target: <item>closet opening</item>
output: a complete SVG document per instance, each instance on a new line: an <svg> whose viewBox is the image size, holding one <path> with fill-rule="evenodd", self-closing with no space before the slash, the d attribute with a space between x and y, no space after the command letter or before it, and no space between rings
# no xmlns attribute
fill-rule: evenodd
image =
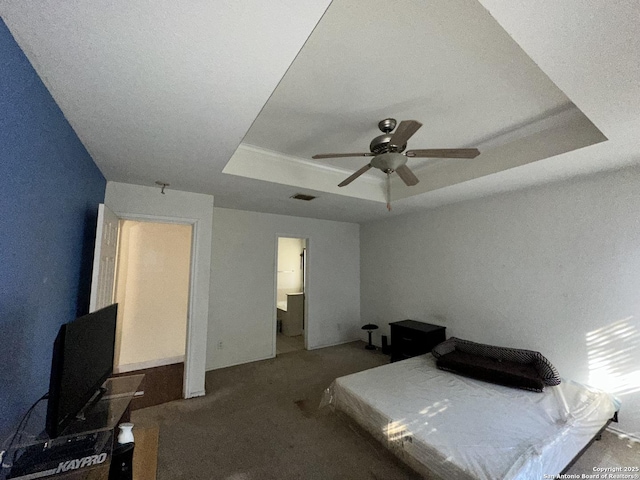
<svg viewBox="0 0 640 480"><path fill-rule="evenodd" d="M193 226L188 224L164 223L121 219L119 227L118 257L115 279L115 301L119 304L116 331L114 374L144 373L143 387L145 395L134 400L133 409L155 405L183 398L184 366L187 342L187 327L189 304L193 233Z"/></svg>

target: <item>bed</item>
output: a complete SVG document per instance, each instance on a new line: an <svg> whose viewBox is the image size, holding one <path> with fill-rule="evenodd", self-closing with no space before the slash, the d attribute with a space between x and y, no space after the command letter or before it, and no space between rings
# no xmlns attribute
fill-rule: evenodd
<svg viewBox="0 0 640 480"><path fill-rule="evenodd" d="M611 395L564 379L560 385L545 388L542 393L516 389L466 377L438 369L431 353L336 379L326 392L323 403L330 404L353 419L411 467L426 478L472 480L550 478L561 473L593 440L616 414L620 404Z"/></svg>

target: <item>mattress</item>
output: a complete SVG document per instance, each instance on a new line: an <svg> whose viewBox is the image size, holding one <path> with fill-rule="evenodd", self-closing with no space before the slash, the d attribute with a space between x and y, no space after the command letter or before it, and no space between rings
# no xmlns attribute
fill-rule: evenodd
<svg viewBox="0 0 640 480"><path fill-rule="evenodd" d="M547 387L543 393L515 389L475 380L437 369L434 358L427 354L336 379L326 392L324 401L350 416L414 469L427 478L456 479L465 480L530 479L559 474L618 410L620 404L611 395L568 380L555 387Z"/></svg>

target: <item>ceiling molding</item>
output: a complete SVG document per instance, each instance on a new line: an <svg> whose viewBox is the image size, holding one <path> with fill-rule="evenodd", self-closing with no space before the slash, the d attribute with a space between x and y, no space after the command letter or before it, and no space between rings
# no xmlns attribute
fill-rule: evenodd
<svg viewBox="0 0 640 480"><path fill-rule="evenodd" d="M350 173L349 171L312 162L305 159L300 159L253 146L241 144L223 170L224 174L233 175L314 190L379 202L385 202L383 187L383 183L373 178L367 177L360 179L347 187L338 187L339 183L345 179Z"/></svg>
<svg viewBox="0 0 640 480"><path fill-rule="evenodd" d="M597 127L573 104L568 103L542 116L492 137L480 143L481 155L473 159L435 159L431 162L412 169L421 182L417 185L408 188L396 175L392 175L392 201L422 194L558 155L607 140ZM379 171L372 169L374 175L364 175L345 187L337 187L338 183L353 172L348 170L242 143L225 167L223 173L238 176L380 202L385 202L385 177L378 179L373 176Z"/></svg>
<svg viewBox="0 0 640 480"><path fill-rule="evenodd" d="M292 167L300 164L322 171L324 171L347 176L354 172L346 168L338 167L334 165L324 164L318 161L289 155L245 143L243 143L238 147L248 151L252 151L256 154L270 156L275 161L288 162ZM363 175L363 180L370 183L372 185L380 185L382 182L374 178L370 175ZM364 161L367 157L362 157Z"/></svg>
<svg viewBox="0 0 640 480"><path fill-rule="evenodd" d="M557 115L539 121L520 129L520 133L526 133L527 137L521 137L513 131L504 137L513 139L506 144L497 140L491 142L495 147L480 151L480 155L474 159L440 159L420 169L416 173L420 180L419 184L410 188L400 188L405 186L398 178L393 178L392 191L392 199L406 198L468 181L542 160L601 143L608 139L600 131L578 108L560 111Z"/></svg>
<svg viewBox="0 0 640 480"><path fill-rule="evenodd" d="M481 140L474 146L482 151L489 150L514 141L523 138L554 128L562 128L567 124L582 118L584 115L573 103L569 102L560 107L528 121L507 130L487 139Z"/></svg>

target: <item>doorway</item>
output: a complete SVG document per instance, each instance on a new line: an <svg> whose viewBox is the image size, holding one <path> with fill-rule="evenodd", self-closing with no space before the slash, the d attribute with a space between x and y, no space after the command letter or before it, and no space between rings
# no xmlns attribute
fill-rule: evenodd
<svg viewBox="0 0 640 480"><path fill-rule="evenodd" d="M114 297L119 305L116 332L114 373L144 373L144 397L136 400L134 408L141 408L181 398L183 394L184 368L191 269L192 225L131 220L119 220L119 236Z"/></svg>
<svg viewBox="0 0 640 480"><path fill-rule="evenodd" d="M307 320L306 315L307 310L306 301L307 257L307 242L306 238L301 238L279 236L277 240L276 273L276 355L283 354L305 349L306 345Z"/></svg>

